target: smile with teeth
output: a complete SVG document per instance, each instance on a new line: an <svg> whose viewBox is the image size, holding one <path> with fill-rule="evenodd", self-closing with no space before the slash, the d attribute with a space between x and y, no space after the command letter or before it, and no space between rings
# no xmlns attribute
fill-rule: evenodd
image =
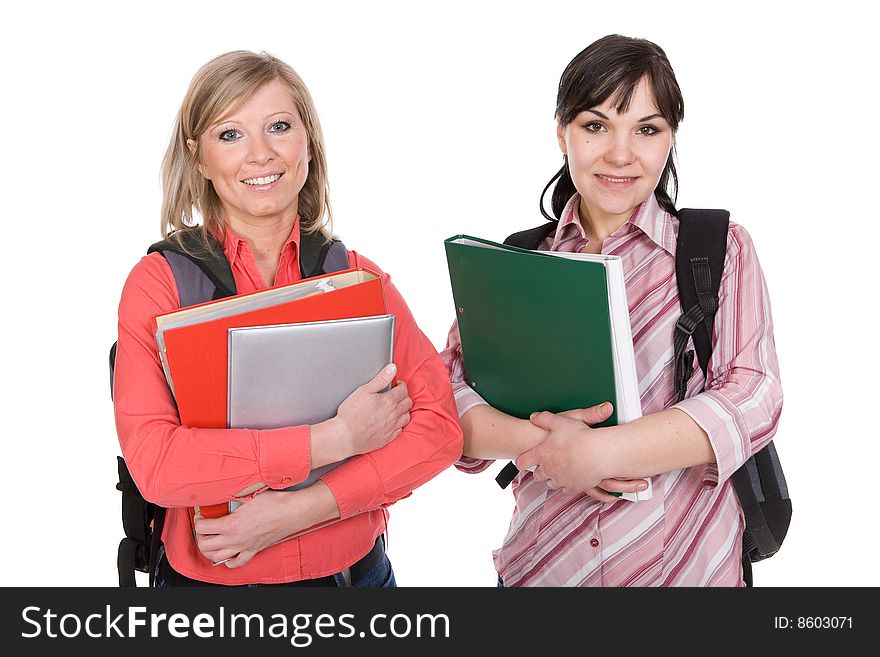
<svg viewBox="0 0 880 657"><path fill-rule="evenodd" d="M623 183L632 181L636 179L636 177L614 177L601 174L595 174L600 178L609 182L614 183Z"/></svg>
<svg viewBox="0 0 880 657"><path fill-rule="evenodd" d="M246 184L256 186L268 185L278 180L281 176L281 174L273 174L273 175L264 177L260 177L242 180Z"/></svg>

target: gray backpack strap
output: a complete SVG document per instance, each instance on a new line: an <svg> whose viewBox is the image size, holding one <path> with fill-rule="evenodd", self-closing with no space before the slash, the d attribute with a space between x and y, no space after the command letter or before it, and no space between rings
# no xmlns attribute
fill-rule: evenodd
<svg viewBox="0 0 880 657"><path fill-rule="evenodd" d="M179 297L180 307L182 308L213 300L217 291L217 285L207 277L199 266L189 258L181 254L169 251L162 252L173 272Z"/></svg>
<svg viewBox="0 0 880 657"><path fill-rule="evenodd" d="M300 268L302 277L307 278L350 268L347 249L341 241L334 238L331 242L325 243L323 233L317 232L308 234L302 233L300 239Z"/></svg>
<svg viewBox="0 0 880 657"><path fill-rule="evenodd" d="M321 268L324 273L329 273L349 269L350 266L347 249L341 241L334 239L328 249L323 263Z"/></svg>
<svg viewBox="0 0 880 657"><path fill-rule="evenodd" d="M186 248L182 248L178 242L170 238L152 245L148 248L148 253L159 252L166 258L173 271L179 294L181 307L234 295L236 291L235 282L229 265L221 246L211 239L210 248L206 249L199 229L187 229L179 233L180 239Z"/></svg>

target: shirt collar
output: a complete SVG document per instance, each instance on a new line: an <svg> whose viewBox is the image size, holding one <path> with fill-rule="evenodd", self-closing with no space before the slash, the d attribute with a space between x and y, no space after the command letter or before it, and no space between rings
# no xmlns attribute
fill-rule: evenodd
<svg viewBox="0 0 880 657"><path fill-rule="evenodd" d="M574 234L578 234L582 239L586 239L586 234L580 222L578 207L580 198L579 194L575 194L567 203L563 210L555 235L551 250L558 250L559 244L564 241L571 238Z"/></svg>
<svg viewBox="0 0 880 657"><path fill-rule="evenodd" d="M645 234L656 244L670 254L674 256L676 248L676 234L677 222L672 215L661 208L654 194L652 194L642 204L637 207L629 221L634 226L639 229Z"/></svg>
<svg viewBox="0 0 880 657"><path fill-rule="evenodd" d="M224 254L232 268L244 249L250 252L246 239L237 234L230 228L228 224L224 224L224 228L225 232L223 240L223 246ZM288 249L292 250L292 254L298 258L300 242L299 218L298 214L292 229L282 248L282 256Z"/></svg>
<svg viewBox="0 0 880 657"><path fill-rule="evenodd" d="M656 244L674 256L676 239L675 224L671 215L660 207L653 193L643 203L636 207L632 215L613 235L623 235L635 229L639 229ZM580 220L578 210L580 198L579 194L575 194L568 202L563 210L556 233L552 249L556 249L559 243L572 237L575 232L582 238L586 240L586 234Z"/></svg>

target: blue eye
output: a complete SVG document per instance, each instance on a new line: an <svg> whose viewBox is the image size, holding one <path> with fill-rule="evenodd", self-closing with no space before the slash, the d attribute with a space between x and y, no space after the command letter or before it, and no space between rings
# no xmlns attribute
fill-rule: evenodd
<svg viewBox="0 0 880 657"><path fill-rule="evenodd" d="M236 140L240 138L241 134L238 130L234 129L228 129L222 131L219 135L219 139L222 141L231 142Z"/></svg>
<svg viewBox="0 0 880 657"><path fill-rule="evenodd" d="M281 120L272 124L269 129L269 132L282 133L290 130L291 126L290 122Z"/></svg>

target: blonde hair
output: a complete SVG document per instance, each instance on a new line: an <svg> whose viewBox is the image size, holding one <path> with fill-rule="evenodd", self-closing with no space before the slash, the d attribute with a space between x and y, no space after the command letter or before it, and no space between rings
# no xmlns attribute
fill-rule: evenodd
<svg viewBox="0 0 880 657"><path fill-rule="evenodd" d="M330 206L324 141L322 131L311 95L299 75L287 64L265 52L233 51L218 56L202 66L192 79L174 123L171 139L162 162L163 200L161 214L162 237L172 236L183 247L176 232L198 226L194 214L194 209L203 219L199 228L204 246L209 249L211 234L223 235L220 200L211 183L197 169L198 149L193 154L187 145L188 138L197 141L208 127L224 116L241 108L265 84L278 80L287 87L297 108L308 136L311 157L308 176L299 195L300 233L321 233L328 242L332 235L332 214Z"/></svg>

